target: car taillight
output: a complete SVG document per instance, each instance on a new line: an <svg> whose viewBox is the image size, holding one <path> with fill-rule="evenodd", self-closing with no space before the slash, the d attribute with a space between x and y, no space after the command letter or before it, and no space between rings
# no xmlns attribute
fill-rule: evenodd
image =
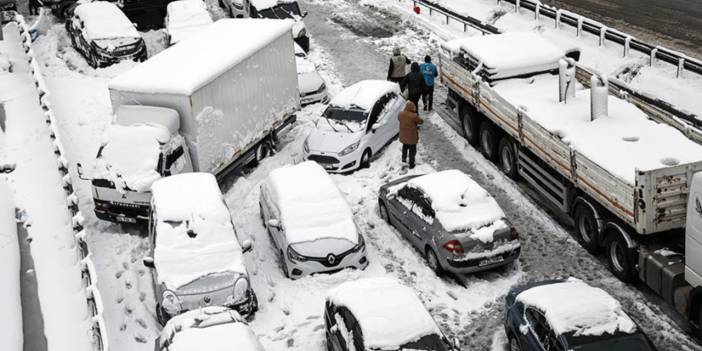
<svg viewBox="0 0 702 351"><path fill-rule="evenodd" d="M464 249L458 240L450 240L443 245L444 248L450 252L455 253L464 253Z"/></svg>
<svg viewBox="0 0 702 351"><path fill-rule="evenodd" d="M517 231L516 228L512 227L511 226L510 233L511 231L511 235L510 239L513 240L519 239L518 238L519 236Z"/></svg>

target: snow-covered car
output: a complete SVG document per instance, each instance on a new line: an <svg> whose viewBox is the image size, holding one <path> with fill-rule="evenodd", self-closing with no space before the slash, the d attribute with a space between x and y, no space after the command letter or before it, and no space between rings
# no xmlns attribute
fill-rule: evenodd
<svg viewBox="0 0 702 351"><path fill-rule="evenodd" d="M17 12L17 4L16 0L0 0L0 24L4 24L10 21L13 15L12 12Z"/></svg>
<svg viewBox="0 0 702 351"><path fill-rule="evenodd" d="M381 217L396 228L417 250L424 254L430 267L440 275L445 272L456 274L466 274L490 269L513 262L520 254L521 247L516 231L506 219L504 213L493 197L467 175L457 170L446 170L425 175L413 175L400 178L382 186L379 191L379 212Z"/></svg>
<svg viewBox="0 0 702 351"><path fill-rule="evenodd" d="M406 103L403 97L398 84L386 81L374 80L365 80L357 83L345 89L334 97L320 118L315 121L315 127L303 144L303 157L308 160L313 160L321 165L329 172L349 172L369 165L371 158L392 141L399 132L398 114L404 109Z"/></svg>
<svg viewBox="0 0 702 351"><path fill-rule="evenodd" d="M299 45L294 44L298 77L298 84L301 100L301 105L307 105L320 102L326 103L328 99L328 93L326 85L322 77L317 71L316 65L309 60L305 52Z"/></svg>
<svg viewBox="0 0 702 351"><path fill-rule="evenodd" d="M247 12L245 8L245 2L248 7L248 0L219 0L219 6L226 10L230 17L235 18L243 18L247 16Z"/></svg>
<svg viewBox="0 0 702 351"><path fill-rule="evenodd" d="M214 176L208 173L186 173L160 179L152 185L151 218L149 226L150 256L144 259L144 265L152 269L153 284L157 302L157 318L162 324L175 315L204 306L222 306L232 308L244 316L249 316L257 310L257 299L249 281L249 276L243 262L243 253L251 250L251 241L247 240L241 243L232 223L231 217Z"/></svg>
<svg viewBox="0 0 702 351"><path fill-rule="evenodd" d="M602 289L592 287L578 279L570 278L566 280L550 280L533 283L511 289L506 298L506 314L504 324L510 351L536 351L559 350L598 351L604 350L613 351L651 351L656 349L645 334L639 329L635 323L623 310L620 303Z"/></svg>
<svg viewBox="0 0 702 351"><path fill-rule="evenodd" d="M318 164L309 161L294 165L289 165L273 170L262 184L259 202L262 220L280 254L284 273L287 277L295 279L315 273L332 273L346 268L365 269L368 265L365 242L354 221L351 209L332 179Z"/></svg>
<svg viewBox="0 0 702 351"><path fill-rule="evenodd" d="M169 38L170 46L186 38L207 26L213 23L213 22L207 10L206 4L201 0L178 0L169 3L167 7L167 13L165 21L165 25Z"/></svg>
<svg viewBox="0 0 702 351"><path fill-rule="evenodd" d="M245 9L248 9L248 16L254 18L283 19L290 19L294 21L292 32L293 37L296 43L307 53L310 47L310 40L306 30L306 26L303 20L306 16L307 12L302 13L299 6L298 2L294 0L243 0Z"/></svg>
<svg viewBox="0 0 702 351"><path fill-rule="evenodd" d="M212 351L265 351L253 332L246 322L236 311L220 306L210 306L186 312L169 320L155 341L154 351L199 351L203 350Z"/></svg>
<svg viewBox="0 0 702 351"><path fill-rule="evenodd" d="M93 68L104 67L125 60L144 61L147 57L147 50L144 41L134 25L114 3L103 1L96 1L77 5L74 10L71 19L66 21L66 29L71 39L73 47L85 57L87 61Z"/></svg>
<svg viewBox="0 0 702 351"><path fill-rule="evenodd" d="M328 351L365 350L383 350L398 351L402 350L433 351L458 351L457 342L450 342L443 334L422 303L411 288L402 285L392 278L366 278L343 283L331 290L326 297L325 310L326 342Z"/></svg>

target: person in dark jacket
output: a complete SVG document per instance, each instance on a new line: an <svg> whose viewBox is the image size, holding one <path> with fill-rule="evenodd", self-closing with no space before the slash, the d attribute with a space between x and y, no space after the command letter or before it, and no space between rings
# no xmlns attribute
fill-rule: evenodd
<svg viewBox="0 0 702 351"><path fill-rule="evenodd" d="M28 6L30 15L39 15L39 10L42 5L40 1L38 0L29 0Z"/></svg>
<svg viewBox="0 0 702 351"><path fill-rule="evenodd" d="M428 54L425 58L425 63L420 65L420 70L423 75L426 84L426 88L423 92L422 96L423 108L424 111L432 111L433 107L433 98L435 78L438 76L438 72L436 66L431 62L431 58Z"/></svg>
<svg viewBox="0 0 702 351"><path fill-rule="evenodd" d="M415 106L418 106L419 100L426 88L426 85L424 77L420 71L418 63L414 62L411 66L411 72L407 76L405 80L404 85L408 91L408 100L414 103Z"/></svg>
<svg viewBox="0 0 702 351"><path fill-rule="evenodd" d="M393 51L393 55L390 60L388 72L387 80L400 84L403 82L407 74L406 69L406 65L412 63L406 56L402 54L400 48L396 47Z"/></svg>
<svg viewBox="0 0 702 351"><path fill-rule="evenodd" d="M399 139L402 144L402 162L405 163L409 155L409 168L412 169L415 167L415 159L419 135L418 134L418 126L424 123L423 119L418 116L416 105L411 101L406 104L405 110L399 113L398 117L399 123Z"/></svg>

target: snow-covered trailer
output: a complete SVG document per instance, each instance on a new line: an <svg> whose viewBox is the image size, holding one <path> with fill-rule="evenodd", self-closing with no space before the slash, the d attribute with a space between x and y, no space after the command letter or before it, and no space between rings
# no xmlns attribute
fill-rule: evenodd
<svg viewBox="0 0 702 351"><path fill-rule="evenodd" d="M440 62L441 80L449 89L448 104L458 115L465 136L487 158L495 162L509 176L522 178L558 209L572 218L578 239L585 248L593 253L604 246L610 270L623 281L642 280L696 324L702 320L702 260L690 258L702 257L702 224L702 207L698 194L702 194L702 147L660 115L654 116L626 99L626 94L610 94L607 78L577 65L567 52L548 42L536 33L508 33L462 39L445 43ZM682 254L673 253L686 251L687 265Z"/></svg>

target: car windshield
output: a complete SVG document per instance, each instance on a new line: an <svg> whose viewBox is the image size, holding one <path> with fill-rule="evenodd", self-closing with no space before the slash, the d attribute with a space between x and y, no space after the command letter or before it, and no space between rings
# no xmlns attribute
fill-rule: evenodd
<svg viewBox="0 0 702 351"><path fill-rule="evenodd" d="M352 109L330 106L325 110L324 114L323 114L325 118L337 121L346 121L358 123L362 123L366 121L367 117L367 112L359 108L350 108Z"/></svg>
<svg viewBox="0 0 702 351"><path fill-rule="evenodd" d="M442 337L436 334L431 334L423 337L416 341L405 344L400 347L397 351L413 351L417 350L428 351L449 351L449 349L444 341Z"/></svg>
<svg viewBox="0 0 702 351"><path fill-rule="evenodd" d="M293 18L301 16L301 13L298 5L295 1L291 3L282 3L270 8L263 10L259 11L259 16L265 18L276 19Z"/></svg>
<svg viewBox="0 0 702 351"><path fill-rule="evenodd" d="M572 349L576 351L624 351L628 350L649 351L655 350L650 344L646 338L641 334L628 335L624 334L626 336L615 336L605 337L601 336L583 337L570 337L566 336L570 345L573 345Z"/></svg>

